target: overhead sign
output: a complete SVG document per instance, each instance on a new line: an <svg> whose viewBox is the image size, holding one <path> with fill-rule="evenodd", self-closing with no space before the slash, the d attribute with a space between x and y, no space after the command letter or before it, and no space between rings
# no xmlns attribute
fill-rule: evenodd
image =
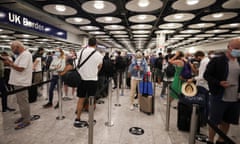
<svg viewBox="0 0 240 144"><path fill-rule="evenodd" d="M57 37L65 39L67 38L67 32L65 31L48 24L42 22L27 16L25 16L16 12L9 10L5 8L0 7L0 22L6 24L8 24L19 27L24 28L48 35Z"/></svg>

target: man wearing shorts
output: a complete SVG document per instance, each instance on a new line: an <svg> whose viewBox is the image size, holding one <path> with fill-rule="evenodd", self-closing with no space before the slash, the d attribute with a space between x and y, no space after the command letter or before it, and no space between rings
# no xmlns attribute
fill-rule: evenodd
<svg viewBox="0 0 240 144"><path fill-rule="evenodd" d="M233 39L229 42L228 47L225 53L220 56L213 58L209 63L204 74L204 77L208 82L209 89L211 93L210 102L209 118L211 122L219 127L221 131L227 135L231 124L238 124L239 120L240 107L239 96L239 91L240 81L239 83L240 67L237 58L240 57L240 38ZM214 144L214 137L216 133L210 126L209 128L209 140L208 144ZM216 144L224 144L224 140L220 137L216 140Z"/></svg>
<svg viewBox="0 0 240 144"><path fill-rule="evenodd" d="M81 114L85 98L87 98L90 96L95 96L95 94L97 90L98 72L101 69L102 65L103 57L97 50L82 66L78 71L80 73L82 80L81 85L77 87L77 97L79 97L77 105L77 116L75 120L74 125L76 125L81 122L80 121ZM79 52L83 54L81 54L81 58L80 63L82 63L96 48L97 42L95 38L90 38L88 42L88 47L86 48L84 48Z"/></svg>

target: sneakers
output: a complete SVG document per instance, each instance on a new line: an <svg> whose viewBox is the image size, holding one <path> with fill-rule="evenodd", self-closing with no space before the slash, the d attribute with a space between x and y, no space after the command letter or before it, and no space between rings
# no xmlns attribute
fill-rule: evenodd
<svg viewBox="0 0 240 144"><path fill-rule="evenodd" d="M75 119L74 124L73 123L74 127L81 128L89 126L87 125L89 124L85 121L81 121L80 119Z"/></svg>
<svg viewBox="0 0 240 144"><path fill-rule="evenodd" d="M44 105L43 104L43 108L48 108L52 107L52 103L48 103Z"/></svg>

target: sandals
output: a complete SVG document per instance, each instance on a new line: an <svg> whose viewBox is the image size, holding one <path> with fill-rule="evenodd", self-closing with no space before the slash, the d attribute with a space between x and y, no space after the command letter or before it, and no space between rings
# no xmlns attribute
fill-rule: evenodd
<svg viewBox="0 0 240 144"><path fill-rule="evenodd" d="M15 129L16 130L22 129L30 125L30 122L22 122L16 126Z"/></svg>
<svg viewBox="0 0 240 144"><path fill-rule="evenodd" d="M20 117L22 118L19 118L13 123L17 124L21 122L23 122L24 118Z"/></svg>

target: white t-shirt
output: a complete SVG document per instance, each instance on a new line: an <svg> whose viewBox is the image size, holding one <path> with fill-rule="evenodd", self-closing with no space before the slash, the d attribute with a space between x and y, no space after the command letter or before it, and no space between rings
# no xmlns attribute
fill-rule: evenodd
<svg viewBox="0 0 240 144"><path fill-rule="evenodd" d="M98 79L98 65L102 64L103 58L103 57L97 50L86 62L86 63L82 65L82 66L78 71L80 74L83 80L90 80L97 81ZM90 47L86 47L88 48L85 48L81 50L80 51L79 55L78 56L78 60L80 55L80 54L82 50L84 50L82 54L81 62L79 63L82 63L91 53L92 52L96 49L91 47Z"/></svg>
<svg viewBox="0 0 240 144"><path fill-rule="evenodd" d="M9 80L9 84L11 84L17 86L25 86L23 87L30 86L32 83L32 68L33 66L32 57L31 53L27 50L26 50L20 54L16 59L14 62L14 65L24 68L25 69L21 72L14 70L16 69L11 68L11 70Z"/></svg>
<svg viewBox="0 0 240 144"><path fill-rule="evenodd" d="M39 62L36 64L36 66L34 72L41 72L42 70L42 62L41 57L38 57L34 60Z"/></svg>

